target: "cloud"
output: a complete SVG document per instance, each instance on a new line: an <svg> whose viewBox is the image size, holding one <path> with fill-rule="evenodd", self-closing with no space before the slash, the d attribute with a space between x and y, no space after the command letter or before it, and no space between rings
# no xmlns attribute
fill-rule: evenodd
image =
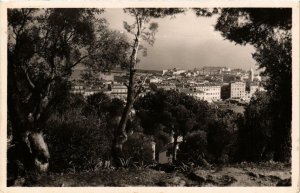
<svg viewBox="0 0 300 193"><path fill-rule="evenodd" d="M163 69L176 67L186 69L191 69L196 67L209 66L225 66L233 68L237 68L248 69L255 66L255 62L252 58L251 54L255 49L251 46L240 46L226 40L221 36L219 32L215 31L213 25L215 24L217 17L205 18L207 17L198 17L191 11L189 11L184 14L177 15L174 19L167 18L159 19L154 19L153 21L158 23L159 27L156 36L156 40L153 46L154 47L144 44L148 49L148 55L145 57L141 57L141 61L137 68L154 69ZM110 27L119 30L123 30L123 21L133 22L133 18L130 16L124 13L122 9L107 9L103 16L107 19L110 24Z"/></svg>

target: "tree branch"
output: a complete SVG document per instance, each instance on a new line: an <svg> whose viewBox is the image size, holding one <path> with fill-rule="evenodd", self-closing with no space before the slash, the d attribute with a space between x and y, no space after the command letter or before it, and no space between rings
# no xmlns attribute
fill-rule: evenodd
<svg viewBox="0 0 300 193"><path fill-rule="evenodd" d="M84 56L79 59L74 63L70 66L69 65L68 69L65 70L68 71L70 70L77 65L84 59L88 57L88 55L86 55ZM69 74L68 72L65 73L60 76L65 76Z"/></svg>
<svg viewBox="0 0 300 193"><path fill-rule="evenodd" d="M86 55L84 56L79 59L74 63L70 66L69 67L67 70L69 70L74 67L78 64L84 59L88 57L88 55Z"/></svg>
<svg viewBox="0 0 300 193"><path fill-rule="evenodd" d="M122 83L127 87L128 90L129 86L127 83Z"/></svg>
<svg viewBox="0 0 300 193"><path fill-rule="evenodd" d="M36 88L35 87L35 85L29 76L28 72L28 68L24 69L22 66L21 68L23 71L26 77L27 82L28 82L32 89Z"/></svg>

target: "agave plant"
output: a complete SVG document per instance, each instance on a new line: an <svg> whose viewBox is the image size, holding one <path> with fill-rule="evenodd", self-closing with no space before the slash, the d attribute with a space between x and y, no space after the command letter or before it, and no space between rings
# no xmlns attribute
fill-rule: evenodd
<svg viewBox="0 0 300 193"><path fill-rule="evenodd" d="M130 158L125 159L127 158L119 158L120 163L121 167L126 168L128 168L130 166L130 162L132 158L133 157L128 157Z"/></svg>

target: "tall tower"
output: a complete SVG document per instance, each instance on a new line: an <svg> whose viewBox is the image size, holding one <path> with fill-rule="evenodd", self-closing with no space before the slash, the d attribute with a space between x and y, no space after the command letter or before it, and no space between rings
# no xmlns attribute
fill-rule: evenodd
<svg viewBox="0 0 300 193"><path fill-rule="evenodd" d="M254 79L254 71L251 67L250 69L249 75L249 79L252 83Z"/></svg>

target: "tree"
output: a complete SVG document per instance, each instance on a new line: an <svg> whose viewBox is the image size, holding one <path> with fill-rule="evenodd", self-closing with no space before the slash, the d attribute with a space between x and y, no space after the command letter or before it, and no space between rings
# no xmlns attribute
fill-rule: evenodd
<svg viewBox="0 0 300 193"><path fill-rule="evenodd" d="M220 9L220 15L215 26L216 30L220 31L223 37L229 40L242 45L250 44L254 46L256 50L252 57L257 61L259 68L265 69L264 70L263 74L269 78L266 85L267 90L270 96L270 102L268 107L272 113L272 120L273 124L272 129L275 133L272 137L272 144L274 155L274 159L280 161L288 161L291 157L291 117L292 113L291 94L292 89L291 68L292 62L291 58L292 48L291 36L292 18L292 9L288 8L256 8L228 9Z"/></svg>
<svg viewBox="0 0 300 193"><path fill-rule="evenodd" d="M134 102L139 95L142 89L142 85L147 78L144 79L144 81L136 82L135 79L135 68L138 61L138 53L141 48L141 40L145 41L151 45L153 45L155 38L155 33L157 32L158 24L151 22L151 18L161 18L183 12L183 9L157 9L151 8L147 9L143 8L128 8L123 11L135 18L135 22L131 25L124 21L124 28L130 33L134 35L134 39L132 47L132 51L130 57L128 67L129 74L129 78L127 86L128 91L126 104L119 124L116 129L116 133L113 150L112 154L116 162L122 154L122 144L127 140L126 125L130 113L133 106Z"/></svg>
<svg viewBox="0 0 300 193"><path fill-rule="evenodd" d="M8 49L8 111L11 120L13 132L13 143L19 146L20 151L27 149L27 154L23 154L21 159L26 169L32 169L45 170L48 164L49 154L47 146L42 136L42 132L45 127L45 123L51 110L58 101L57 99L63 96L65 91L67 91L66 82L67 75L70 74L71 68L88 56L80 54L79 49L87 45L85 44L93 40L92 31L92 23L93 11L82 9L47 9L43 10L31 9L10 9L8 12L8 30L9 34ZM21 152L15 152L11 154L17 155Z"/></svg>
<svg viewBox="0 0 300 193"><path fill-rule="evenodd" d="M96 38L94 42L89 45L88 49L90 54L88 60L85 60L85 64L88 69L82 76L82 79L86 81L91 84L95 83L98 79L97 80L97 75L100 71L104 72L108 72L114 67L118 66L124 69L128 68L130 51L131 46L127 36L119 31L109 29L109 28L105 27L104 29L102 25L96 24L95 34Z"/></svg>
<svg viewBox="0 0 300 193"><path fill-rule="evenodd" d="M134 106L137 112L137 116L139 116L141 120L141 125L144 129L144 134L152 135L156 137L161 137L156 133L166 133L174 139L173 144L173 148L172 153L173 157L173 161L176 161L177 148L178 144L178 137L181 136L185 137L189 132L193 130L195 125L197 124L196 117L196 109L191 107L198 107L202 105L195 105L198 103L203 103L203 101L198 101L195 99L182 93L179 93L175 91L169 91L159 90L154 93L150 93L136 101Z"/></svg>
<svg viewBox="0 0 300 193"><path fill-rule="evenodd" d="M212 124L211 124L207 134L208 148L209 152L213 154L216 159L217 160L221 155L224 147L228 142L228 133L229 133L224 127L226 126L219 121L216 121Z"/></svg>
<svg viewBox="0 0 300 193"><path fill-rule="evenodd" d="M272 155L272 148L273 144L271 142L272 137L274 132L273 127L274 122L272 120L272 112L269 106L270 101L270 97L267 93L263 92L258 92L251 100L245 111L244 116L240 123L239 130L239 160L258 161L269 159L270 155Z"/></svg>
<svg viewBox="0 0 300 193"><path fill-rule="evenodd" d="M117 63L125 57L126 53L123 48L126 49L126 45L120 46L125 38L119 38L118 34L111 35L104 20L94 16L102 13L103 10L93 9L8 9L8 113L12 126L14 149L9 150L8 160L20 160L27 170L37 169L38 170L46 170L50 156L46 143L43 137L43 131L46 127L46 123L53 110L57 105L66 95L70 86L68 79L71 74L74 67L81 63L90 66L97 64L105 69L108 65ZM116 51L115 57L105 57L112 53L111 49ZM94 61L96 57L99 61Z"/></svg>

